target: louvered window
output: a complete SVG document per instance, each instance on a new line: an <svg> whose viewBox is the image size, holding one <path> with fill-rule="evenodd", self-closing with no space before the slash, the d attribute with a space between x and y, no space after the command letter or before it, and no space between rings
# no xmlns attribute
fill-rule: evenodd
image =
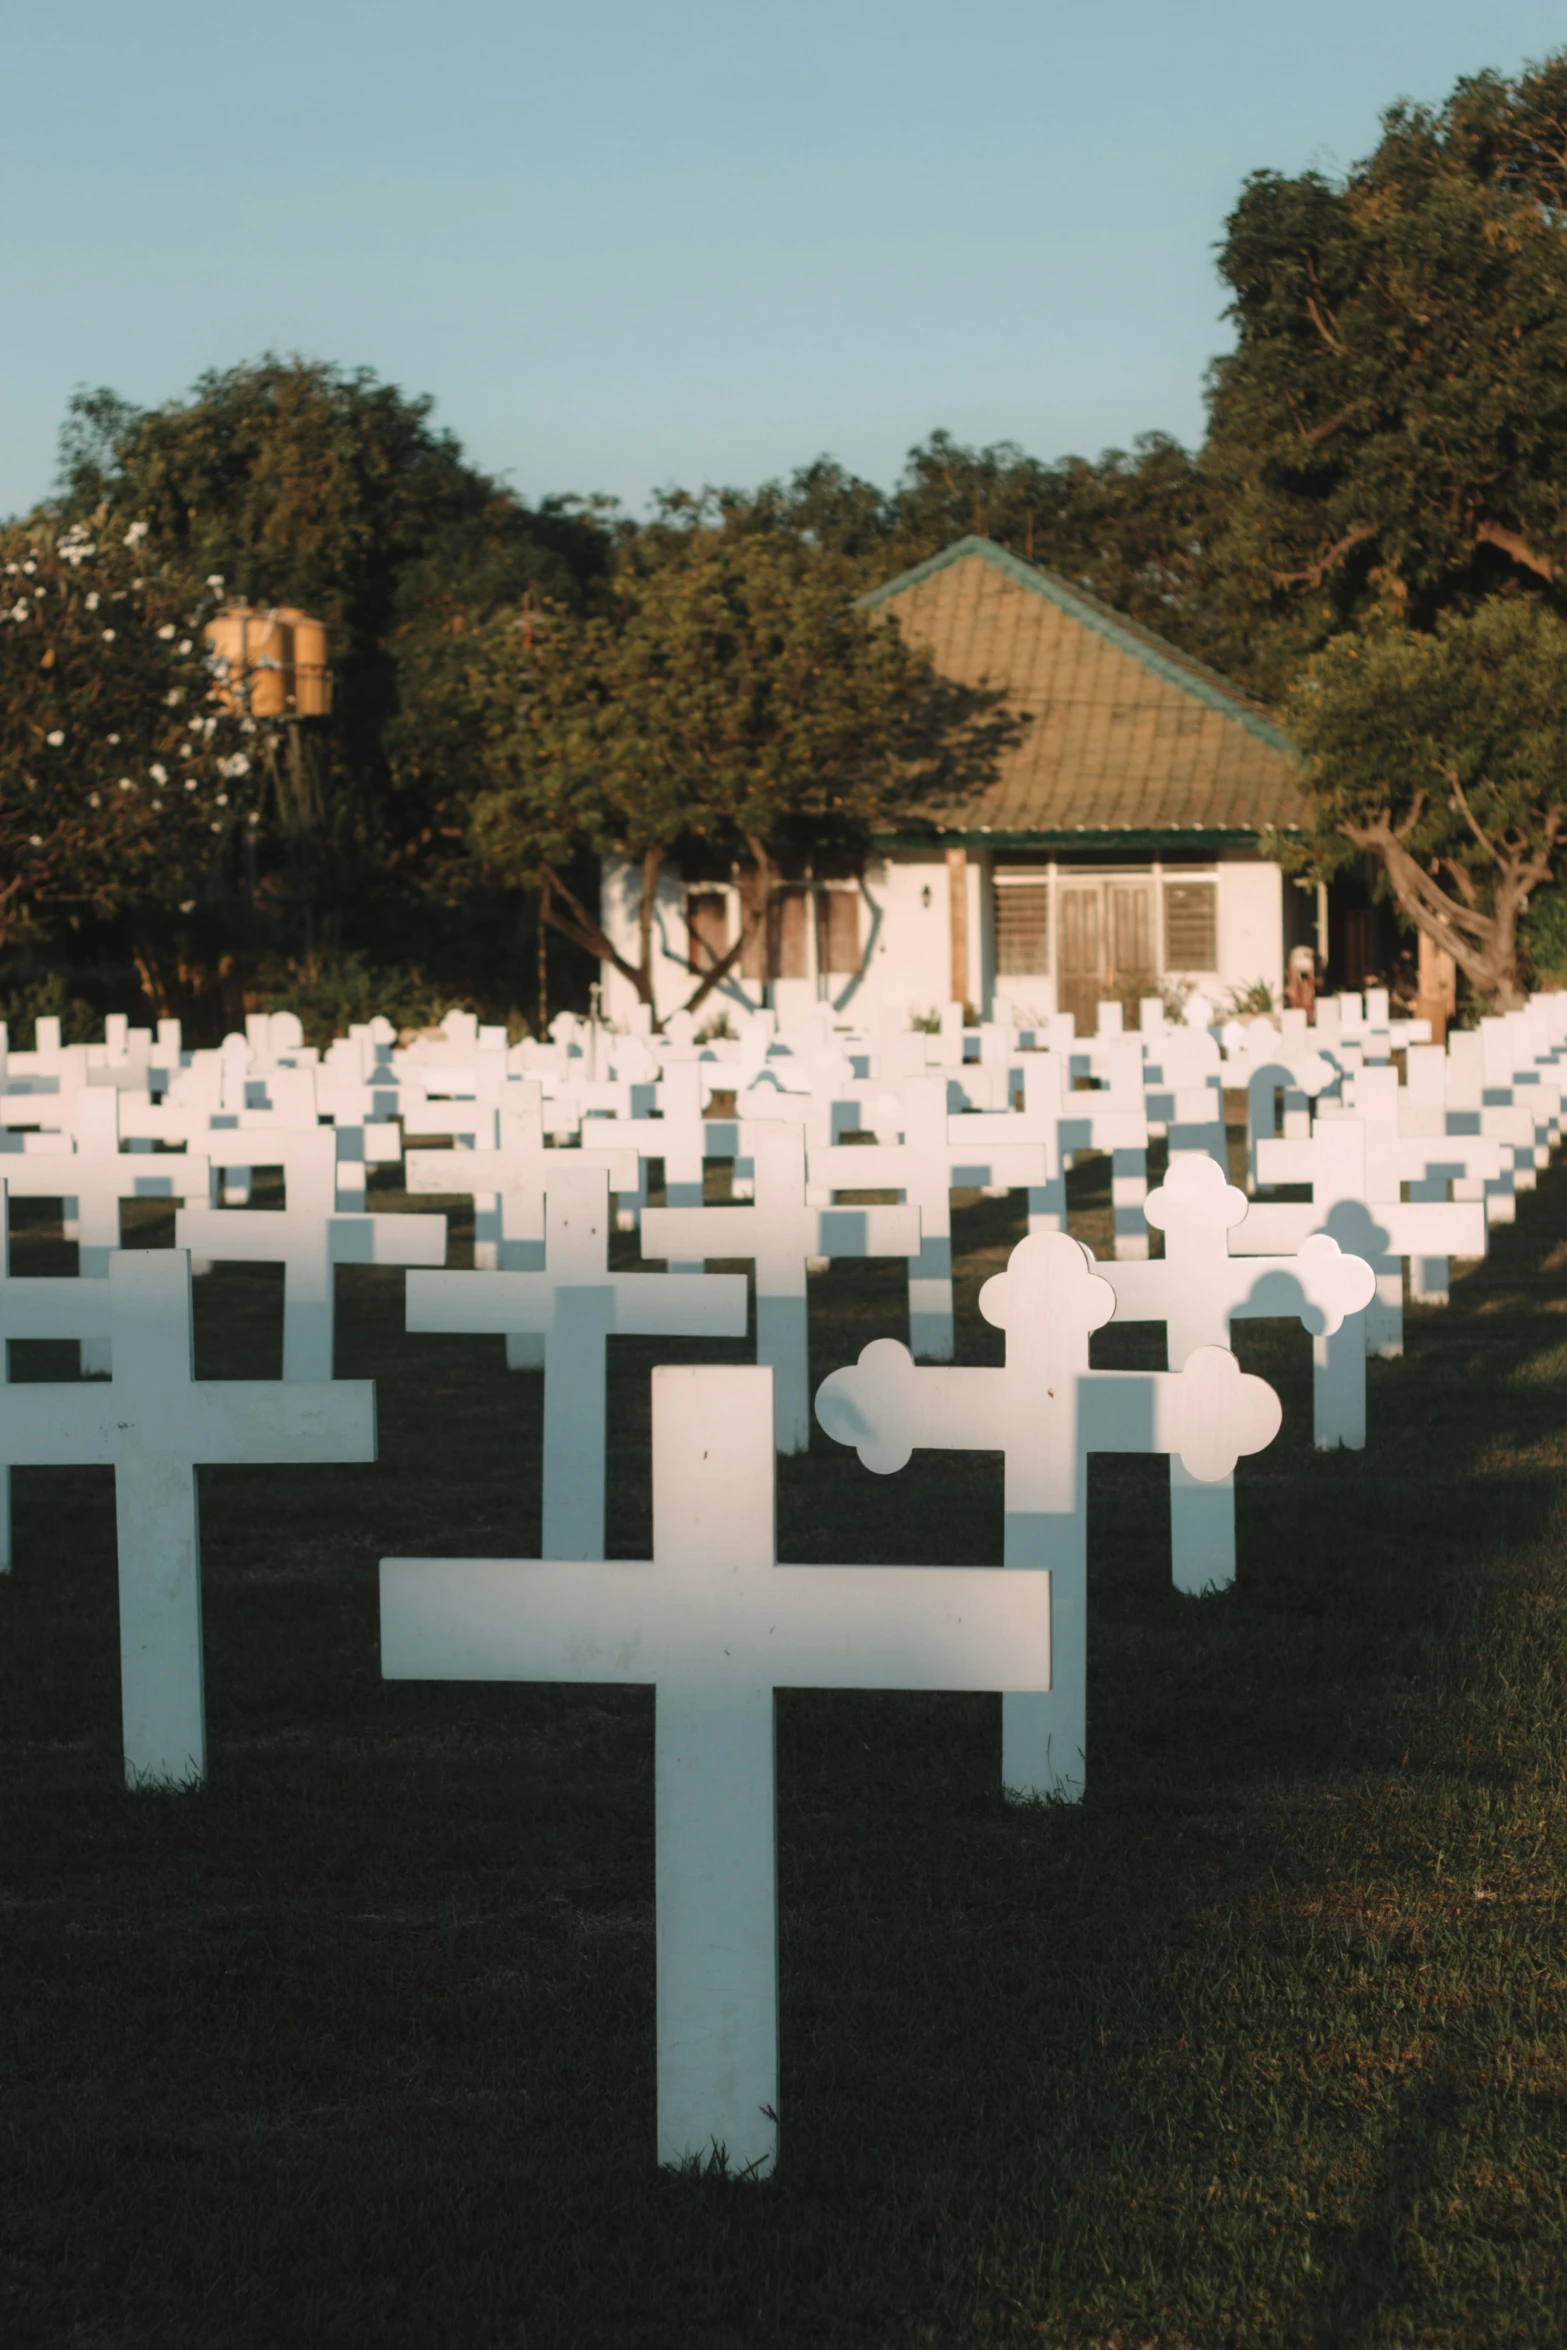
<svg viewBox="0 0 1567 2350"><path fill-rule="evenodd" d="M1217 884L1210 882L1167 882L1164 891L1165 938L1165 969L1172 971L1207 972L1217 970Z"/></svg>
<svg viewBox="0 0 1567 2350"><path fill-rule="evenodd" d="M997 976L1042 975L1048 971L1049 927L1049 886L1043 882L1015 883L997 882L994 895Z"/></svg>

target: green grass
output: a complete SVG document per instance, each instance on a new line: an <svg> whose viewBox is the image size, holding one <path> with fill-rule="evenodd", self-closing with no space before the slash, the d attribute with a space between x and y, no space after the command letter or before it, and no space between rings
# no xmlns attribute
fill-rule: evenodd
<svg viewBox="0 0 1567 2350"><path fill-rule="evenodd" d="M1284 1436L1240 1471L1239 1585L1203 1602L1170 1591L1163 1462L1092 1464L1090 1797L1076 1810L1000 1802L996 1700L787 1694L779 1702L784 2137L778 2176L755 2188L654 2169L651 1701L640 1691L383 1685L377 1673L376 1560L384 1553L537 1549L540 1382L503 1372L500 1342L403 1335L400 1274L351 1269L340 1282L339 1373L378 1379L382 1459L375 1468L202 1472L211 1783L198 1797L130 1799L120 1788L111 1480L106 1471L16 1473L17 1570L0 1594L0 2344L31 2345L788 2345L1541 2345L1567 2340L1567 1825L1563 1717L1567 1696L1567 1184L1553 1173L1442 1312L1413 1312L1405 1360L1372 1367L1366 1454L1311 1453L1308 1341L1278 1325L1241 1325L1241 1354L1285 1395ZM929 1454L882 1480L818 1436L810 1458L780 1466L780 1552L793 1559L995 1561L1001 1554L1000 1460ZM745 1350L625 1342L613 1347L611 1551L646 1554L649 1364ZM213 1375L277 1370L279 1292L265 1272L226 1267L198 1285L198 1368ZM903 1323L901 1274L872 1265L813 1281L813 1376ZM1021 1228L1009 1201L960 1208L960 1358L998 1359L974 1299ZM1103 1174L1074 1175L1076 1228L1109 1247ZM36 1219L15 1240L17 1271L71 1259ZM1147 1330L1109 1330L1096 1360L1152 1361ZM60 1375L59 1349L13 1368Z"/></svg>

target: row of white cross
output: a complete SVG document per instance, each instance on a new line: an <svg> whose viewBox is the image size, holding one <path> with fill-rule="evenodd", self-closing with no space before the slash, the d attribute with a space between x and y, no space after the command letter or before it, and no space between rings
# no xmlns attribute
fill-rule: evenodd
<svg viewBox="0 0 1567 2350"><path fill-rule="evenodd" d="M545 1560L385 1562L383 1669L397 1676L651 1680L658 1691L660 2149L669 2159L721 2139L736 2167L770 2168L776 2143L776 1980L772 1883L771 1691L789 1685L1001 1689L1004 1783L1014 1794L1080 1794L1086 1741L1086 1559L1083 1470L1089 1451L1165 1451L1172 1462L1172 1568L1183 1589L1219 1586L1234 1576L1233 1465L1277 1432L1278 1399L1227 1350L1232 1318L1282 1313L1305 1322L1318 1347L1317 1441L1364 1441L1364 1357L1400 1344L1403 1260L1436 1292L1441 1258L1482 1254L1486 1220L1506 1213L1561 1127L1560 1037L1549 1005L1531 1023L1447 1054L1406 1039L1408 1077L1334 1038L1233 1038L1223 1076L1246 1079L1257 1180L1313 1187L1311 1202L1252 1204L1224 1180L1221 1087L1176 1083L1218 1048L1204 1032L1091 1040L1088 1095L1073 1090L1075 1052L1023 1053L1021 1108L1009 1064L994 1107L953 1110L974 1082L928 1056L874 1093L875 1144L842 1145L811 1086L805 1114L735 1119L732 1151L755 1190L743 1207L702 1206L708 1080L691 1054L657 1076L684 1132L677 1148L633 1100L575 1114L592 1147L550 1148L564 1087L504 1070L487 1105L437 1053L418 1080L424 1131L474 1113L467 1151L409 1154L410 1187L492 1194L494 1262L472 1273L416 1272L409 1284L409 1327L502 1332L512 1362L545 1367ZM191 1783L205 1768L194 1468L196 1461L373 1458L373 1389L331 1381L331 1268L341 1260L441 1264L444 1219L369 1216L341 1204L342 1139L317 1124L322 1080L286 1031L227 1050L216 1106L169 1098L203 1066L185 1055L159 1094L85 1062L57 1092L61 1124L9 1136L12 1186L74 1201L88 1279L3 1282L0 1334L76 1337L114 1370L107 1387L6 1387L3 1463L96 1460L117 1466L125 1751L132 1783ZM1001 1450L1005 1464L1004 1570L780 1568L772 1539L773 1453L806 1440L806 1265L836 1253L906 1256L914 1351L882 1339L818 1392L821 1425L884 1474L924 1447ZM654 1372L654 1560L603 1562L604 1340L616 1332L744 1335L746 1284L699 1269L713 1257L756 1265L759 1367ZM284 1261L296 1333L282 1383L192 1382L188 1252ZM1062 1230L1066 1157L1151 1120L1173 1147L1167 1181L1144 1205L1166 1253L1100 1266ZM1008 1344L1001 1370L943 1367L951 1348L950 1188L963 1181L1029 1191L1030 1234L980 1300ZM1093 1372L1088 1339L1116 1310L1166 1324L1170 1372ZM158 1184L183 1199L175 1253L117 1251L119 1198ZM208 1205L214 1170L285 1167L283 1213ZM640 1213L643 1251L685 1271L610 1273L611 1189ZM346 1107L409 1116L416 1098L403 1071L372 1072ZM7 1116L48 1103L50 1072L14 1055ZM687 1196L645 1207L647 1159ZM838 1058L823 1082L868 1125ZM900 1208L842 1202L861 1190L898 1190ZM119 1149L121 1140L182 1144L183 1155ZM427 1227L418 1241L374 1228Z"/></svg>

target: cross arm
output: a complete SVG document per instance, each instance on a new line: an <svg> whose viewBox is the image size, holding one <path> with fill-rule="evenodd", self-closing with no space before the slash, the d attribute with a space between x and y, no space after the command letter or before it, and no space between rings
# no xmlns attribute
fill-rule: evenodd
<svg viewBox="0 0 1567 2350"><path fill-rule="evenodd" d="M184 1427L177 1450L185 1459L210 1463L372 1463L378 1456L374 1381L317 1382L194 1380L181 1404Z"/></svg>
<svg viewBox="0 0 1567 2350"><path fill-rule="evenodd" d="M387 1559L381 1562L382 1671L385 1678L622 1683L669 1682L734 1690L790 1686L956 1690L1042 1690L1050 1685L1048 1575L1040 1571L779 1566L717 1578L710 1571L619 1561L564 1566L535 1561Z"/></svg>
<svg viewBox="0 0 1567 2350"><path fill-rule="evenodd" d="M684 1274L678 1275L651 1273L609 1276L614 1302L611 1330L621 1335L745 1337L748 1317L748 1285L745 1275Z"/></svg>
<svg viewBox="0 0 1567 2350"><path fill-rule="evenodd" d="M909 1351L897 1340L881 1339L863 1349L856 1364L833 1373L818 1389L815 1401L816 1418L829 1437L856 1450L863 1465L878 1474L890 1474L904 1467L914 1449L1002 1450L1006 1442L1007 1374L1003 1369L916 1366Z"/></svg>
<svg viewBox="0 0 1567 2350"><path fill-rule="evenodd" d="M81 1465L113 1463L120 1434L112 1383L30 1382L0 1386L0 1461L7 1465Z"/></svg>
<svg viewBox="0 0 1567 2350"><path fill-rule="evenodd" d="M807 1211L807 1233L814 1218L817 1245L809 1252L834 1257L917 1256L921 1247L921 1221L917 1207L879 1207L816 1208Z"/></svg>
<svg viewBox="0 0 1567 2350"><path fill-rule="evenodd" d="M406 1189L413 1195L470 1195L475 1191L499 1191L504 1187L506 1162L500 1151L440 1149L425 1149L406 1152Z"/></svg>
<svg viewBox="0 0 1567 2350"><path fill-rule="evenodd" d="M444 1266L447 1250L447 1219L442 1213L350 1213L331 1217L328 1225L329 1251L332 1261L339 1264L374 1264L384 1266Z"/></svg>
<svg viewBox="0 0 1567 2350"><path fill-rule="evenodd" d="M410 1333L508 1334L544 1330L549 1326L554 1286L543 1273L444 1271L412 1271L406 1285L406 1327Z"/></svg>
<svg viewBox="0 0 1567 2350"><path fill-rule="evenodd" d="M1206 1346L1195 1349L1179 1371L1158 1373L1094 1372L1079 1375L1079 1446L1082 1451L1177 1454L1192 1477L1201 1482L1216 1482L1231 1474L1239 1457L1264 1450L1278 1433L1283 1411L1276 1393L1264 1380L1242 1372L1234 1355L1222 1347Z"/></svg>
<svg viewBox="0 0 1567 2350"><path fill-rule="evenodd" d="M641 1221L641 1250L646 1259L670 1261L753 1259L766 1233L766 1224L756 1207L645 1208Z"/></svg>
<svg viewBox="0 0 1567 2350"><path fill-rule="evenodd" d="M62 1339L103 1336L109 1332L109 1283L100 1279L50 1276L30 1277L0 1278L0 1342L12 1339Z"/></svg>

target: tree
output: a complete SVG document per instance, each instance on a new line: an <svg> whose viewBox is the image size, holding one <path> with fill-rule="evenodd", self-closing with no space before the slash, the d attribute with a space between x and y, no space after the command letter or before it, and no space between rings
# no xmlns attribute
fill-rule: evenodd
<svg viewBox="0 0 1567 2350"><path fill-rule="evenodd" d="M1406 919L1452 955L1477 995L1496 1011L1514 1008L1526 997L1518 930L1534 893L1550 886L1567 828L1567 625L1532 598L1514 595L1489 598L1472 613L1444 613L1429 633L1398 626L1339 635L1315 658L1290 697L1285 722L1306 756L1317 819L1306 853L1323 871L1359 852L1378 859L1388 888Z"/></svg>
<svg viewBox="0 0 1567 2350"><path fill-rule="evenodd" d="M38 518L0 530L0 580L8 600L0 612L0 950L43 940L86 918L129 914L145 925L192 914L202 900L225 891L247 859L259 814L253 726L216 697L201 632L212 603L196 601L187 575L155 545L143 520L125 522L102 509L91 522L60 523Z"/></svg>
<svg viewBox="0 0 1567 2350"><path fill-rule="evenodd" d="M1276 691L1319 643L1378 614L1416 628L1515 584L1567 611L1567 127L1567 52L1508 80L1490 73L1462 81L1440 111L1400 104L1386 115L1378 149L1337 184L1318 173L1253 175L1228 223L1220 268L1232 291L1237 348L1213 368L1204 467L1225 526L1202 591L1214 614L1215 655L1262 691Z"/></svg>
<svg viewBox="0 0 1567 2350"><path fill-rule="evenodd" d="M747 517L723 519L711 507L672 515L628 547L606 613L492 625L473 689L494 711L493 781L473 806L474 841L483 860L540 888L548 921L585 950L614 964L652 1004L654 899L663 863L680 848L730 862L743 873L746 913L737 942L703 974L690 1000L698 1005L739 962L748 943L768 925L781 870L810 846L860 844L870 827L915 809L989 759L998 722L981 720L978 697L944 685L897 631L856 609L854 571L838 556ZM616 946L569 873L581 852L630 858L641 868L637 960Z"/></svg>
<svg viewBox="0 0 1567 2350"><path fill-rule="evenodd" d="M383 937L400 960L436 952L458 986L493 986L493 972L475 969L503 952L496 930L517 921L516 909L471 903L464 801L478 779L461 690L461 635L527 594L571 605L608 562L612 533L596 507L554 500L535 512L468 461L454 437L433 425L431 403L378 380L372 372L270 355L201 377L188 398L142 413L106 389L76 395L61 435L59 511L78 516L95 504L148 521L156 544L227 598L302 607L327 623L334 684L332 719L311 729L312 788L297 806L284 763L275 762L257 845L258 888L250 960L302 950L310 968L318 933L349 947Z"/></svg>

